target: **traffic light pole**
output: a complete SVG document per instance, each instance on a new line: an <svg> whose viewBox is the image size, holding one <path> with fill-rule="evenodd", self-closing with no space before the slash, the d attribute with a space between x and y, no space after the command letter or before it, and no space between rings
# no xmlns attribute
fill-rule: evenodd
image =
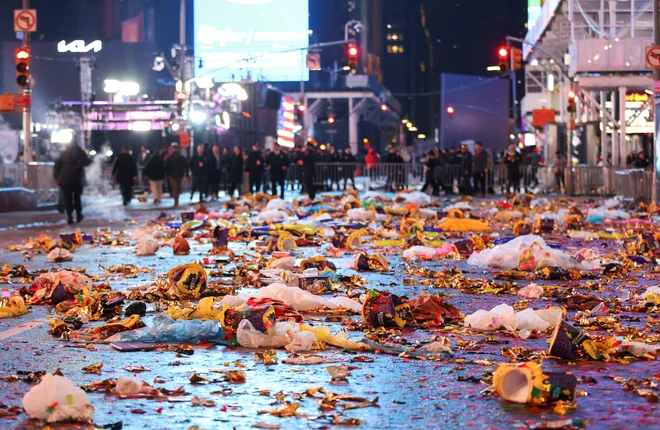
<svg viewBox="0 0 660 430"><path fill-rule="evenodd" d="M23 121L24 147L23 160L24 166L23 170L24 178L24 186L28 185L28 166L32 159L32 133L31 102L25 107L23 109ZM23 46L29 49L30 43L30 32L23 32ZM31 95L31 82L28 83L23 90L23 94L29 96ZM23 0L23 9L30 9L30 0Z"/></svg>
<svg viewBox="0 0 660 430"><path fill-rule="evenodd" d="M514 69L514 57L510 40L507 40L507 50L509 58L509 74L511 82L512 87L513 107L513 114L514 124L513 131L517 138L518 133L521 129L519 118L518 109L516 73Z"/></svg>
<svg viewBox="0 0 660 430"><path fill-rule="evenodd" d="M660 146L658 143L660 136L660 94L655 90L660 80L660 69L655 68L653 71L654 89L654 102L655 106L654 115L655 130L654 137L654 146L653 150L654 158L653 162L652 189L652 201L657 203L657 188L658 174L660 174ZM654 46L660 46L660 0L653 0L653 26Z"/></svg>

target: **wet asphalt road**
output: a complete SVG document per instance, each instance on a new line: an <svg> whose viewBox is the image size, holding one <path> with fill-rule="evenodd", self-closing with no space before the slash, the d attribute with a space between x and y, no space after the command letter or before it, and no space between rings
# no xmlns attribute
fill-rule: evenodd
<svg viewBox="0 0 660 430"><path fill-rule="evenodd" d="M196 346L192 356L179 356L173 351L119 352L102 343L89 350L53 338L48 332L49 306L35 306L26 316L0 320L0 378L21 371L53 371L58 368L78 386L120 376L131 376L124 366L145 366L151 370L134 375L157 387L172 389L183 386L187 394L181 401L159 401L144 399L124 399L99 393L88 394L96 410L94 421L99 426L119 422L127 429L186 429L192 426L205 429L248 429L259 423L278 425L283 429L333 428L332 417L360 419L360 428L400 429L471 428L529 428L542 422L565 419L589 419L588 428L660 428L660 407L625 389L611 377L647 377L660 374L660 361L639 361L628 364L594 362L573 364L551 359L544 360L544 370L573 372L580 379L584 377L595 378L588 383L580 382L577 388L586 394L577 399L578 409L562 417L550 409L508 403L492 395L481 394L486 385L463 380L471 376L478 378L495 369L493 362L510 361L502 355L501 348L519 345L538 351L547 350L547 335L521 340L499 331L495 336L500 343L483 343L478 350L462 350L456 346L456 338L478 341L492 334L465 333L460 327L419 330L406 329L397 334L411 343L427 341L435 336L448 336L455 354L453 359L445 362L415 360L381 354L368 354L374 362L351 362L356 354L332 349L318 354L355 367L344 384L332 384L325 365L287 365L280 362L289 355L283 350L278 350L279 364L267 366L255 360L253 350L215 346ZM73 263L47 264L44 253L25 263L19 253L7 251L4 246L44 232L69 231L66 225L45 224L20 230L10 229L0 232L0 264L26 264L28 270L42 268L84 267L91 276L105 273L99 266L130 264L155 270L155 275L143 274L131 279L112 278L108 280L115 290L163 276L171 267L200 259L207 255L209 246L194 246L190 256L173 256L170 248L163 248L153 257L135 257L133 247L83 246L75 251ZM514 295L464 294L454 289L437 289L427 285L404 285L403 264L395 254L387 257L393 270L391 274L361 274L369 280L369 286L413 298L422 293L445 293L463 314L469 314L481 308L488 309L500 303L515 304L521 300ZM321 411L315 398L294 400L294 394L321 387L337 394L351 394L372 400L378 396L378 407L348 410ZM245 369L247 382L240 384L222 382L193 386L188 379L194 373L218 377L211 370ZM0 381L0 404L18 406L32 383ZM283 393L284 401L301 402L297 417L282 418L260 413L281 406L275 393ZM80 227L84 233L102 225L129 231L136 226L117 217L110 221L96 221L89 217ZM423 264L435 270L457 266L464 270L465 277L483 277L486 272L468 267L464 262L440 261ZM23 413L13 420L0 418L0 428L42 428ZM126 213L139 224L157 216L160 210L131 209ZM81 368L100 361L104 364L100 375L82 374ZM556 304L553 298L542 298L528 302L534 309ZM214 407L193 406L190 400L193 396L214 400ZM642 292L650 282L640 278L640 283L625 286L633 292ZM616 284L598 295L622 295ZM329 325L335 333L341 325L337 322L326 322L323 317L315 323ZM363 339L363 332L348 330L348 336L354 340ZM301 249L300 257L316 255L315 249ZM340 262L339 274L355 274ZM624 322L624 326L643 327L643 322ZM21 285L7 285L11 290Z"/></svg>

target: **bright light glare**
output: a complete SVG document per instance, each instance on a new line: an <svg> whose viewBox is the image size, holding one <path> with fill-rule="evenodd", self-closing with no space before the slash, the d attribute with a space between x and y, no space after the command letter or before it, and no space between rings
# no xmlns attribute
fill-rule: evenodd
<svg viewBox="0 0 660 430"><path fill-rule="evenodd" d="M418 137L418 139L426 139L427 136L424 134L420 134L416 137Z"/></svg>
<svg viewBox="0 0 660 430"><path fill-rule="evenodd" d="M171 126L171 130L175 132L179 130L180 129L180 125L177 123L173 123Z"/></svg>
<svg viewBox="0 0 660 430"><path fill-rule="evenodd" d="M90 156L94 156L98 153L94 150L90 150L89 154Z"/></svg>
<svg viewBox="0 0 660 430"><path fill-rule="evenodd" d="M344 66L343 69L344 71L348 71L351 70L350 66Z"/></svg>
<svg viewBox="0 0 660 430"><path fill-rule="evenodd" d="M488 66L487 69L487 71L500 71L501 69L501 67L499 66Z"/></svg>
<svg viewBox="0 0 660 430"><path fill-rule="evenodd" d="M499 56L502 57L506 57L508 54L508 50L505 48L501 48L499 51Z"/></svg>
<svg viewBox="0 0 660 430"><path fill-rule="evenodd" d="M204 112L200 111L192 111L190 114L190 120L194 123L201 123L205 121L206 121L207 116Z"/></svg>
<svg viewBox="0 0 660 430"><path fill-rule="evenodd" d="M215 83L214 82L211 76L201 76L195 80L195 82L198 88L205 89L209 89L213 87Z"/></svg>
<svg viewBox="0 0 660 430"><path fill-rule="evenodd" d="M74 131L71 129L64 129L60 130L56 130L51 133L51 142L55 144L68 144L72 142L74 137Z"/></svg>
<svg viewBox="0 0 660 430"><path fill-rule="evenodd" d="M319 148L322 150L325 150L326 149L326 145L325 144L321 144Z"/></svg>
<svg viewBox="0 0 660 430"><path fill-rule="evenodd" d="M349 55L352 56L357 56L358 52L358 51L356 47L353 47L349 48Z"/></svg>
<svg viewBox="0 0 660 430"><path fill-rule="evenodd" d="M514 134L510 134L509 137L511 140L515 139L515 138Z"/></svg>
<svg viewBox="0 0 660 430"><path fill-rule="evenodd" d="M126 96L135 96L139 94L140 88L139 84L135 82L124 82L117 80L112 79L104 80L104 92L111 94L118 94Z"/></svg>
<svg viewBox="0 0 660 430"><path fill-rule="evenodd" d="M151 122L149 121L136 121L131 124L132 126L132 130L135 131L150 131L151 129Z"/></svg>
<svg viewBox="0 0 660 430"><path fill-rule="evenodd" d="M108 157L112 157L113 155L113 151L111 150L107 150L105 154Z"/></svg>
<svg viewBox="0 0 660 430"><path fill-rule="evenodd" d="M248 95L244 88L240 85L236 83L225 83L218 89L218 93L222 96L227 97L233 97L241 101L245 101L248 99Z"/></svg>
<svg viewBox="0 0 660 430"><path fill-rule="evenodd" d="M409 131L414 132L418 131L418 128L416 127L411 127L410 126Z"/></svg>

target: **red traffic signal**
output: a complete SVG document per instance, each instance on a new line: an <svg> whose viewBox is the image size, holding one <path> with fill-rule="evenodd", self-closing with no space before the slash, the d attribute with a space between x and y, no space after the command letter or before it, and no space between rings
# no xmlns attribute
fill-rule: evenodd
<svg viewBox="0 0 660 430"><path fill-rule="evenodd" d="M576 96L576 93L572 90L571 89L568 93L569 100L574 100Z"/></svg>
<svg viewBox="0 0 660 430"><path fill-rule="evenodd" d="M329 116L328 119L328 123L330 124L334 124L336 122L336 118L333 116Z"/></svg>
<svg viewBox="0 0 660 430"><path fill-rule="evenodd" d="M30 73L30 66L31 54L29 48L25 47L21 47L16 50L15 56L16 62L16 83L19 88L28 89L30 85L31 78Z"/></svg>
<svg viewBox="0 0 660 430"><path fill-rule="evenodd" d="M301 104L299 106L298 104L298 109L300 112L304 112L306 109L305 105Z"/></svg>
<svg viewBox="0 0 660 430"><path fill-rule="evenodd" d="M508 55L508 49L503 47L499 49L498 53L500 57L507 57Z"/></svg>
<svg viewBox="0 0 660 430"><path fill-rule="evenodd" d="M576 111L576 94L573 90L569 90L568 95L568 100L567 111L570 113L575 113Z"/></svg>
<svg viewBox="0 0 660 430"><path fill-rule="evenodd" d="M498 63L501 72L507 72L509 69L509 52L508 48L503 47L498 50Z"/></svg>
<svg viewBox="0 0 660 430"><path fill-rule="evenodd" d="M446 110L449 115L451 116L455 111L455 110L452 106L448 106Z"/></svg>
<svg viewBox="0 0 660 430"><path fill-rule="evenodd" d="M356 73L358 68L358 61L359 51L356 45L352 43L348 45L348 65L349 69L352 74Z"/></svg>
<svg viewBox="0 0 660 430"><path fill-rule="evenodd" d="M385 104L381 104L381 107L380 107L383 112L387 111L388 110L388 106Z"/></svg>
<svg viewBox="0 0 660 430"><path fill-rule="evenodd" d="M180 116L183 112L183 104L186 98L186 94L181 91L177 91L179 92L176 92L175 96L177 103L177 111Z"/></svg>

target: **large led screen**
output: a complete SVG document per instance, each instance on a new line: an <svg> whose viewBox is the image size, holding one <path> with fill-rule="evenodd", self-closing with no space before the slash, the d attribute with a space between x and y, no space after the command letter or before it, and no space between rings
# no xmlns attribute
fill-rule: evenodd
<svg viewBox="0 0 660 430"><path fill-rule="evenodd" d="M217 82L237 81L246 78L248 73L254 82L260 80L274 82L307 80L310 74L305 66L306 51L300 49L308 47L309 35L308 0L194 0L194 24L195 76L210 76Z"/></svg>

